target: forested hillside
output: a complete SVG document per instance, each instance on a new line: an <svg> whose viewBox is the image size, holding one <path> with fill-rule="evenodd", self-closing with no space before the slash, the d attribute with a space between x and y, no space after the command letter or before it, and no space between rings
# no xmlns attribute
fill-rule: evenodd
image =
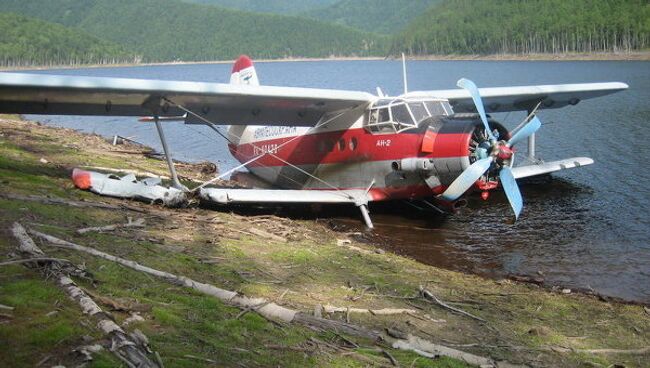
<svg viewBox="0 0 650 368"><path fill-rule="evenodd" d="M412 22L393 42L392 52L406 51L412 54L485 54L508 53L516 54L537 53L594 52L612 52L648 48L650 44L650 3L646 0L526 0L445 0Z"/></svg>
<svg viewBox="0 0 650 368"><path fill-rule="evenodd" d="M121 63L139 61L134 52L129 52L119 45L106 41L101 40L84 32L57 24L50 23L40 20L9 13L0 13L0 67L11 67L41 65L67 65L90 64Z"/></svg>
<svg viewBox="0 0 650 368"><path fill-rule="evenodd" d="M423 13L429 8L441 0L340 0L330 6L309 11L303 14L312 18L349 26L371 32L386 34L392 34L403 29L415 18Z"/></svg>
<svg viewBox="0 0 650 368"><path fill-rule="evenodd" d="M297 14L317 8L321 8L335 3L341 0L302 0L298 1L294 0L183 0L187 2L207 4L248 11L283 14Z"/></svg>
<svg viewBox="0 0 650 368"><path fill-rule="evenodd" d="M9 65L22 63L55 64L96 63L134 60L136 54L146 62L227 60L244 53L261 58L399 55L402 51L418 55L445 54L509 54L619 51L650 48L650 3L646 0L313 0L298 2L286 0L265 1L256 0L0 0L0 10L60 24L37 23L12 15L3 16L0 31L0 62ZM302 11L301 17L267 13ZM225 8L220 6L237 7L266 13L257 13Z"/></svg>
<svg viewBox="0 0 650 368"><path fill-rule="evenodd" d="M309 19L277 15L249 13L212 6L186 3L176 0L116 0L110 1L91 0L0 0L0 9L16 12L75 27L98 37L109 40L142 54L144 61L172 61L176 60L193 61L231 59L244 52L255 58L307 57L326 57L334 55L366 55L384 52L377 36L350 28L328 24Z"/></svg>

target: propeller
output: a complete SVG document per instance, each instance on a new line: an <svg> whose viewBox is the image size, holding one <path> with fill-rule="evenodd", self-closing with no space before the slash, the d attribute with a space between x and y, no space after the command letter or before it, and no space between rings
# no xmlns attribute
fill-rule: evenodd
<svg viewBox="0 0 650 368"><path fill-rule="evenodd" d="M489 147L484 149L484 154L480 155L478 160L473 163L458 176L441 195L442 200L454 201L464 194L478 180L493 167L499 168L499 179L517 220L523 207L523 202L521 194L511 169L507 163L513 156L512 146L534 134L541 126L541 121L535 116L519 130L507 141L497 139L489 126L483 103L477 86L471 81L467 79L460 79L456 85L465 89L469 92L479 114L489 141ZM488 156L483 158L481 156Z"/></svg>

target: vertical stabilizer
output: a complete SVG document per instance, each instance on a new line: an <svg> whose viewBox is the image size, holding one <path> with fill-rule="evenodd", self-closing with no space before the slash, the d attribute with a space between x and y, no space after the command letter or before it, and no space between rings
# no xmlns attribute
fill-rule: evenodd
<svg viewBox="0 0 650 368"><path fill-rule="evenodd" d="M246 55L241 55L234 63L230 79L230 84L237 85L245 85L258 86L259 82L257 74L252 60ZM229 140L232 144L230 148L232 152L240 142L241 138L248 126L242 125L236 125L234 126L229 126L227 131Z"/></svg>
<svg viewBox="0 0 650 368"><path fill-rule="evenodd" d="M232 72L230 80L230 84L241 85L259 85L258 77L254 66L252 61L249 57L245 55L241 55L237 60L233 66Z"/></svg>

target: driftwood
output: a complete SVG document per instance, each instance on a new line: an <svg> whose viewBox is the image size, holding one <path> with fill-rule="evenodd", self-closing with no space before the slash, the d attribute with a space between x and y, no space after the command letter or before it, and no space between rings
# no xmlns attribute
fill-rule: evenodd
<svg viewBox="0 0 650 368"><path fill-rule="evenodd" d="M97 322L97 327L111 339L113 353L130 367L146 367L159 368L160 366L152 361L148 358L144 349L129 337L123 329L119 326L82 290L73 281L57 268L52 268L48 271L54 275L58 284L70 298L76 301L79 305L84 313L94 318ZM33 257L40 257L44 254L27 234L24 228L18 223L14 223L12 229L12 233L19 241L19 250L23 255Z"/></svg>
<svg viewBox="0 0 650 368"><path fill-rule="evenodd" d="M429 291L420 286L420 291L424 298L441 306L442 307L458 314L464 315L473 319L477 320L481 322L486 323L487 321L481 318L469 313L462 310L449 305L445 303L439 299L433 294Z"/></svg>
<svg viewBox="0 0 650 368"><path fill-rule="evenodd" d="M392 347L398 349L409 350L417 353L420 355L431 358L438 356L445 356L461 360L469 364L481 367L494 367L498 365L490 359L464 352L444 346L432 343L428 341L415 336L409 335L407 339L397 339L393 342Z"/></svg>
<svg viewBox="0 0 650 368"><path fill-rule="evenodd" d="M325 305L323 308L323 312L328 313L356 313L378 315L384 315L407 314L414 314L418 311L411 309L396 309L392 308L374 309L353 308L341 307L337 307L329 305Z"/></svg>
<svg viewBox="0 0 650 368"><path fill-rule="evenodd" d="M217 298L230 305L245 309L251 309L267 319L289 323L298 323L310 327L358 336L377 341L382 340L387 342L395 348L412 351L426 357L431 357L443 355L462 360L468 363L486 367L499 367L497 363L490 359L436 344L408 334L406 339L394 338L376 331L344 322L322 318L300 312L269 302L262 298L253 298L244 296L232 291L222 289L210 284L198 282L186 277L176 275L141 265L136 262L117 257L98 250L73 243L30 229L31 234L47 241L56 247L84 252L108 260L115 262L132 269L159 277L173 284L184 286Z"/></svg>
<svg viewBox="0 0 650 368"><path fill-rule="evenodd" d="M116 224L98 227L89 227L80 229L76 231L79 234L84 234L90 232L97 232L114 231L121 228L128 228L132 227L139 228L143 228L145 224L145 220L142 218L133 221L131 217L128 217L128 222L125 224Z"/></svg>
<svg viewBox="0 0 650 368"><path fill-rule="evenodd" d="M614 349L610 348L594 349L577 349L553 346L546 349L552 351L566 353L572 352L594 354L613 354L636 355L641 355L650 353L650 346L645 347L636 349Z"/></svg>

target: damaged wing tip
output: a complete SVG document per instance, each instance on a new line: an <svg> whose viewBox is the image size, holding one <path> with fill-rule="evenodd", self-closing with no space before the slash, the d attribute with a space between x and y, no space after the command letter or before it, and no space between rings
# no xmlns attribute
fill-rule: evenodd
<svg viewBox="0 0 650 368"><path fill-rule="evenodd" d="M90 188L91 186L91 174L90 172L75 168L73 171L72 175L72 179L75 186L80 189L84 189L85 190Z"/></svg>

